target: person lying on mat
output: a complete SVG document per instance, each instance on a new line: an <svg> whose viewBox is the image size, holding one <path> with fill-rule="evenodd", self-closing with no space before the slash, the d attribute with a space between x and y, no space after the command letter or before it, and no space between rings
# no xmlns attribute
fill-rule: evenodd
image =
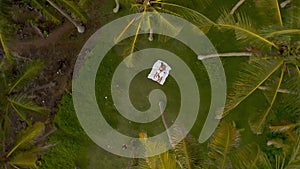
<svg viewBox="0 0 300 169"><path fill-rule="evenodd" d="M160 82L166 73L165 71L166 69L166 65L161 62L161 65L157 71L154 76L154 78L157 78L157 82Z"/></svg>

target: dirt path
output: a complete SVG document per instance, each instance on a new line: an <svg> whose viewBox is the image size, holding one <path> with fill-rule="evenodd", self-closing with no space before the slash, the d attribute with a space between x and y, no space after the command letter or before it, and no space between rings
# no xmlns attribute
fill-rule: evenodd
<svg viewBox="0 0 300 169"><path fill-rule="evenodd" d="M51 32L47 38L38 38L24 41L20 40L16 40L11 42L10 46L13 52L23 58L36 59L41 60L46 62L46 65L36 80L28 87L33 90L28 92L29 94L37 103L46 107L50 110L50 114L46 117L42 118L38 117L38 121L44 121L50 118L50 125L53 120L59 104L62 97L66 92L71 90L71 82L74 66L79 53L86 40L93 34L95 30L99 29L101 25L99 19L95 19L97 11L97 6L103 5L102 0L95 2L96 4L91 6L93 9L89 11L90 20L87 24L87 30L84 34L79 34L74 26L70 22L66 22Z"/></svg>
<svg viewBox="0 0 300 169"><path fill-rule="evenodd" d="M12 43L13 45L12 49L19 54L22 53L32 47L39 48L44 47L55 44L56 43L62 38L65 33L69 32L73 29L75 28L70 22L66 22L51 33L49 34L47 38L43 39L41 38L33 40L25 41L15 41Z"/></svg>
<svg viewBox="0 0 300 169"><path fill-rule="evenodd" d="M13 42L12 50L16 52L19 55L25 58L43 60L46 64L40 75L29 87L34 90L28 92L37 103L46 107L50 110L49 116L38 120L45 121L48 117L52 122L53 120L59 104L62 97L66 92L71 90L71 82L73 71L74 66L78 55L81 49L85 42L90 36L93 32L92 33L92 29L87 32L83 34L79 34L76 29L71 23L67 22L53 31L47 38L43 39L41 38L28 41L17 41ZM101 25L96 25L99 27Z"/></svg>

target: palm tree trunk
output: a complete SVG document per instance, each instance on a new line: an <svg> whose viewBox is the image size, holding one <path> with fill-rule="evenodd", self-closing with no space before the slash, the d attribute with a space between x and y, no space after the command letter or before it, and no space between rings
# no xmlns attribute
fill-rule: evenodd
<svg viewBox="0 0 300 169"><path fill-rule="evenodd" d="M119 10L120 5L118 0L115 0L116 6L113 10L114 13L117 13Z"/></svg>
<svg viewBox="0 0 300 169"><path fill-rule="evenodd" d="M224 57L239 56L252 56L252 53L242 52L237 52L233 53L226 53L214 54L204 55L200 55L199 54L198 59L201 60L217 57Z"/></svg>
<svg viewBox="0 0 300 169"><path fill-rule="evenodd" d="M149 38L148 37L149 41L153 41L153 29L151 28L150 27Z"/></svg>
<svg viewBox="0 0 300 169"><path fill-rule="evenodd" d="M57 10L72 23L77 29L79 33L84 33L85 31L85 27L81 25L83 24L79 23L78 23L72 18L63 10L57 5L53 2L51 0L47 0L47 2Z"/></svg>
<svg viewBox="0 0 300 169"><path fill-rule="evenodd" d="M230 12L231 15L233 15L236 10L246 1L244 0L240 0L232 9Z"/></svg>
<svg viewBox="0 0 300 169"><path fill-rule="evenodd" d="M164 109L165 109L164 105L165 106L164 104L166 104L162 101L160 101L159 104L160 109L162 118L162 121L167 133L169 140L170 143L173 148L175 145L173 145L173 143L171 135L169 131L169 129L166 119Z"/></svg>
<svg viewBox="0 0 300 169"><path fill-rule="evenodd" d="M288 90L286 89L278 89L278 93L289 94L297 94L297 92ZM266 86L259 86L258 89L263 90L272 90L272 89Z"/></svg>
<svg viewBox="0 0 300 169"><path fill-rule="evenodd" d="M293 0L287 0L283 2L280 4L280 7L283 8L291 2Z"/></svg>

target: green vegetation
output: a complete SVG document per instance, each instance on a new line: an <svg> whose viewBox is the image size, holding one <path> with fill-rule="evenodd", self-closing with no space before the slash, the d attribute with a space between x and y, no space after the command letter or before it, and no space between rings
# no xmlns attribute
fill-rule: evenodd
<svg viewBox="0 0 300 169"><path fill-rule="evenodd" d="M45 141L44 134L45 127L44 123L38 122L32 122L32 120L28 118L28 114L37 113L46 114L48 110L39 106L33 101L29 99L24 90L26 84L36 76L41 69L43 64L40 62L27 62L22 65L22 67L16 67L18 66L7 59L3 59L1 62L1 81L0 86L1 90L0 95L0 106L1 114L0 118L1 126L0 130L1 146L1 157L0 164L2 168L7 168L11 167L18 168L37 168L36 163L39 153L51 146L43 146ZM14 126L19 120L24 122L26 127L21 130ZM19 133L15 136L12 132L16 132Z"/></svg>
<svg viewBox="0 0 300 169"><path fill-rule="evenodd" d="M206 168L228 169L233 168L274 169L299 169L300 133L299 129L300 97L300 19L300 1L277 0L263 1L246 1L234 7L234 1L219 1L215 0L197 1L149 0L138 2L125 0L120 2L120 13L113 14L113 1L109 0L98 1L84 0L36 0L30 1L0 0L0 43L2 47L0 51L0 137L1 144L0 167L7 169L13 168L72 169L78 167L85 169L103 168L107 169L122 168L185 168L189 169ZM147 124L134 123L125 118L116 110L110 93L111 81L115 68L127 55L146 48L159 48L171 51L186 63L194 74L198 84L201 101L198 119L188 136L170 150L156 156L143 159L130 159L117 156L107 152L91 141L79 124L73 105L71 93L51 96L58 91L48 86L39 86L42 80L62 90L68 90L72 71L76 56L64 57L66 50L62 49L67 45L79 51L84 42L95 30L113 20L131 12L138 13L143 17L145 11L164 12L181 17L198 26L208 37L219 52L225 70L228 89L228 95L225 110L215 117L222 120L214 135L206 142L200 145L196 140L202 127L211 102L209 78L201 60L215 56L196 56L187 46L176 40L158 35L136 35L120 42L112 48L104 59L97 73L96 84L96 97L105 118L114 129L133 137L139 137L148 152L157 147L164 148L162 143L149 142L147 138L162 132L167 125L171 125L176 118L180 107L180 90L175 80L170 76L165 85L161 86L145 78L150 70L143 71L136 75L131 83L129 96L134 106L140 110L146 110L150 106L147 96L152 89L162 89L168 98L164 119L159 118ZM75 25L80 33L85 32L85 25L88 33L80 35L68 29L68 21ZM47 63L55 52L61 55L58 62ZM67 30L65 33L55 35L55 30ZM46 87L42 93L35 92ZM42 48L34 50L35 45ZM63 81L63 85L59 85L59 80ZM136 26L136 33L141 28ZM24 48L29 54L22 52Z"/></svg>
<svg viewBox="0 0 300 169"><path fill-rule="evenodd" d="M8 46L15 35L16 31L15 27L19 26L18 20L13 9L16 5L27 4L27 2L5 0L0 2L0 43L3 49L3 57L1 49L0 54L0 90L0 138L1 144L0 151L1 149L0 162L1 168L32 168L38 168L37 162L42 152L50 148L55 145L46 145L46 137L54 130L46 128L47 121L41 122L44 117L50 113L48 109L36 103L32 98L32 94L37 89L30 89L32 82L40 73L45 65L45 62L39 61L35 61L31 59L22 57L18 54L12 52L11 47ZM76 14L80 14L80 11L75 11L77 8L73 2L66 4L66 5L72 8ZM30 19L26 18L24 22L32 22ZM36 15L37 19L43 15ZM33 27L35 28L40 31L39 27Z"/></svg>
<svg viewBox="0 0 300 169"><path fill-rule="evenodd" d="M96 145L90 140L81 127L78 121L74 108L73 109L72 97L70 92L63 97L59 109L55 118L55 127L58 130L49 137L49 143L55 144L57 145L46 152L42 155L42 159L40 163L40 168L45 169L50 169L55 168L59 169L70 168L75 168L77 165L81 168L95 168L98 166L106 166L106 168L115 168L119 166L126 166L128 159L123 159L117 156L111 154L103 150ZM119 159L116 161L111 161L112 157L114 159Z"/></svg>
<svg viewBox="0 0 300 169"><path fill-rule="evenodd" d="M47 149L52 146L45 146L43 147L38 143L42 141L44 142L45 141L43 136L44 134L45 127L43 123L38 122L31 126L21 131L20 132L16 137L12 148L10 149L5 158L6 158L5 162L0 162L3 163L1 167L7 168L10 166L16 168L38 168L36 164L37 158L38 160L37 154Z"/></svg>
<svg viewBox="0 0 300 169"><path fill-rule="evenodd" d="M55 168L61 169L66 168L74 168L80 164L77 164L77 160L81 151L86 147L86 143L88 138L85 133L80 126L78 121L73 107L72 100L70 100L71 96L70 94L66 94L62 100L61 104L59 108L60 108L55 118L55 126L57 131L49 137L49 142L53 144L58 144L52 148L48 151L42 156L42 160L40 164L40 168L48 169Z"/></svg>

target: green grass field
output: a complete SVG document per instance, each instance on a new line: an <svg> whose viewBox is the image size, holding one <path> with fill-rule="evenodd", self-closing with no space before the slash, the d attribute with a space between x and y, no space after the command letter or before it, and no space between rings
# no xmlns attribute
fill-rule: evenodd
<svg viewBox="0 0 300 169"><path fill-rule="evenodd" d="M124 168L130 163L131 159L120 157L107 152L91 141L81 128L78 122L73 106L71 94L66 94L63 98L55 119L55 123L58 130L54 134L50 136L49 142L59 144L45 153L42 157L41 167L44 169L52 169L54 165L56 168L71 169L78 165L82 169L88 169L103 168L107 169ZM146 124L140 124L132 122L120 115L114 107L110 92L111 80L115 69L124 57L120 57L132 39L128 39L111 49L104 59L99 68L96 81L96 95L99 107L108 123L114 128L120 132L129 136L138 137L138 132L146 132L150 137L164 131L164 127L161 118ZM181 43L175 40L167 40L162 44L156 39L149 43L146 36L140 36L137 43L136 48L139 50L147 48L162 48L173 52L185 62L193 72L198 84L201 97L200 108L196 122L190 133L196 138L198 138L210 106L210 86L207 73L202 63L190 49ZM130 98L135 108L142 111L148 109L150 105L147 97L152 89L160 89L164 91L167 96L168 102L166 109L167 120L170 125L176 119L180 105L180 93L179 88L175 81L172 77L168 77L166 84L162 86L148 79L147 75L151 70L146 70L139 73L133 80L130 87ZM242 138L241 144L246 145L250 143L259 143L264 151L273 153L278 150L265 146L267 138L273 136L267 132L259 136L254 135L248 126L248 116L254 110L253 105L257 107L262 107L267 104L261 92L255 92L250 98L235 109L230 115L225 118L228 121L232 121L241 132ZM208 35L215 47L220 53L225 52L240 51L239 46L235 43L233 31L225 34L216 30L212 30ZM242 68L242 63L247 62L248 58L227 58L222 60L227 78L228 91L230 91L232 82L237 79L239 70ZM128 13L122 11L115 16L106 17L102 16L103 24ZM113 2L108 2L103 9L102 13L110 13ZM206 12L213 17L218 16L211 10ZM232 5L227 2L224 6ZM104 99L107 95L108 99ZM253 12L252 16L256 15Z"/></svg>

